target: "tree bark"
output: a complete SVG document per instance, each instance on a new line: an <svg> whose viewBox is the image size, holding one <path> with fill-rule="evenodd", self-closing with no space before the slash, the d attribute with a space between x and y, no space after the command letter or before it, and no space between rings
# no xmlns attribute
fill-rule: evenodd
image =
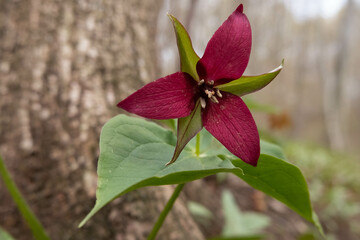
<svg viewBox="0 0 360 240"><path fill-rule="evenodd" d="M95 198L98 143L101 126L111 117L119 113L116 103L147 82L154 80L156 73L156 47L155 42L157 15L162 1L121 0L101 1L47 1L43 0L17 1L0 0L0 137L0 151L15 180L31 206L53 239L144 239L149 232L161 209L171 194L172 187L147 188L125 196L115 201L99 213L82 229L77 229L77 225L93 206ZM179 200L160 234L158 239L204 239L192 220L183 203ZM0 224L18 239L31 239L30 232L25 226L5 189L0 187Z"/></svg>

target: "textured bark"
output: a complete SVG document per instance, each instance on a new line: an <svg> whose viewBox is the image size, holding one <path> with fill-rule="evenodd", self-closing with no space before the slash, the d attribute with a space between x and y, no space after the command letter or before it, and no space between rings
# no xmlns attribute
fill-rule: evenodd
<svg viewBox="0 0 360 240"><path fill-rule="evenodd" d="M156 77L156 57L155 40L157 16L162 1L116 1L47 1L43 0L17 1L0 0L0 146L0 151L21 190L53 239L143 239L150 230L152 225L173 189L170 186L140 190L116 201L96 215L83 229L77 230L77 224L93 206L95 198L98 140L101 127L109 118L120 111L115 107L117 102L142 85ZM180 201L175 208L161 233L161 239L202 239L202 235L194 225L188 213ZM6 228L18 239L31 239L30 234L22 221L5 189L0 184L0 225Z"/></svg>

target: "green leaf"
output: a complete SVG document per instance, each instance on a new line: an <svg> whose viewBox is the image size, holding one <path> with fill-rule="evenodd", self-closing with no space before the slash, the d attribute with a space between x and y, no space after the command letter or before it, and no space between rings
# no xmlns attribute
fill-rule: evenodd
<svg viewBox="0 0 360 240"><path fill-rule="evenodd" d="M275 157L279 159L286 160L284 153L280 147L279 146L272 143L261 140L260 143L261 149L261 153L264 154L271 155L269 156Z"/></svg>
<svg viewBox="0 0 360 240"><path fill-rule="evenodd" d="M231 161L233 164L238 167L243 169L244 174L236 174L242 179L254 188L264 192L268 195L273 197L286 205L308 221L315 224L316 221L313 218L313 214L308 190L306 182L300 170L295 166L269 154L269 152L265 154L261 154L257 167L253 167L245 163L239 159Z"/></svg>
<svg viewBox="0 0 360 240"><path fill-rule="evenodd" d="M301 172L296 166L286 162L286 158L281 148L274 144L261 140L260 145L261 152L257 167L254 167L245 163L232 154L214 138L213 139L212 143L206 142L200 156L218 155L220 157L232 160L232 163L243 170L243 174L235 174L253 187L280 201L296 212L317 227L320 233L323 234L322 228L315 213L312 209L307 184ZM211 135L204 129L200 132L201 136L201 139L208 139ZM189 148L193 149L195 143L191 140Z"/></svg>
<svg viewBox="0 0 360 240"><path fill-rule="evenodd" d="M142 119L129 117L124 115L120 115L115 117L105 124L102 130L100 138L100 153L98 167L98 177L97 200L93 209L80 224L80 226L84 225L95 213L112 200L128 192L141 187L158 185L177 184L188 182L198 179L220 172L230 172L242 174L241 169L233 166L230 160L226 159L224 160L216 156L196 157L194 153L190 151L184 151L176 162L166 167L165 164L171 159L176 141L175 137L171 131L162 128L154 123L146 121Z"/></svg>
<svg viewBox="0 0 360 240"><path fill-rule="evenodd" d="M284 60L283 60L280 66L277 68L268 73L256 76L242 76L241 78L237 79L225 84L219 85L217 87L219 90L229 92L236 95L241 97L241 96L257 91L261 89L267 85L279 74L283 67Z"/></svg>
<svg viewBox="0 0 360 240"><path fill-rule="evenodd" d="M181 153L177 161L169 166L164 165L171 159L176 143L176 139L172 132L153 123L142 119L120 115L110 120L103 128L100 138L100 153L98 167L98 177L97 200L95 206L82 222L80 226L84 225L95 213L112 200L126 193L141 187L172 184L180 184L198 179L221 172L230 172L236 175L253 187L264 192L285 204L307 220L315 224L318 223L311 207L307 185L303 176L297 167L279 158L284 158L283 152L277 146L262 141L260 159L256 168L243 162L232 155L223 147L216 142L208 144L208 148L201 149L201 155L197 157L191 144ZM207 133L204 129L201 133L203 138Z"/></svg>
<svg viewBox="0 0 360 240"><path fill-rule="evenodd" d="M2 228L0 226L0 239L3 240L14 240L14 238L7 232Z"/></svg>
<svg viewBox="0 0 360 240"><path fill-rule="evenodd" d="M266 215L253 212L243 212L239 209L235 200L233 196L229 190L224 190L222 194L222 206L225 220L225 224L222 233L222 237L237 237L241 236L245 237L258 236L264 228L266 228L270 223L270 219Z"/></svg>
<svg viewBox="0 0 360 240"><path fill-rule="evenodd" d="M172 22L174 29L177 41L178 50L179 50L180 59L181 67L181 71L190 74L196 81L200 81L196 70L196 65L200 58L199 57L195 52L192 46L192 43L188 33L187 32L183 25L173 16L169 14L168 15Z"/></svg>
<svg viewBox="0 0 360 240"><path fill-rule="evenodd" d="M200 101L198 100L196 104L195 108L189 116L182 118L178 119L177 138L176 148L175 149L174 154L170 162L167 163L167 165L171 164L176 161L179 156L181 152L189 141L202 129L201 110Z"/></svg>
<svg viewBox="0 0 360 240"><path fill-rule="evenodd" d="M177 123L175 119L166 119L162 120L153 120L160 125L164 125L169 128L169 129L173 131L172 132L176 133L177 125Z"/></svg>

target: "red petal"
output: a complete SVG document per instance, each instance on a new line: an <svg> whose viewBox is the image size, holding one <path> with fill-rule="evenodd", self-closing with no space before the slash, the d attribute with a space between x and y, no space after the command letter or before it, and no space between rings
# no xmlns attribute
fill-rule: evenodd
<svg viewBox="0 0 360 240"><path fill-rule="evenodd" d="M202 115L202 119L204 127L232 153L247 163L256 166L260 153L260 141L256 125L250 111L240 97L234 95L229 93L223 92L223 98L220 98L218 104L208 101L205 109Z"/></svg>
<svg viewBox="0 0 360 240"><path fill-rule="evenodd" d="M251 29L250 24L245 14L242 13L243 8L241 4L229 17L215 33L208 43L204 55L197 64L197 69L200 79L204 79L208 81L212 80L216 81L215 85L222 84L241 77L247 66L249 60L251 48Z"/></svg>
<svg viewBox="0 0 360 240"><path fill-rule="evenodd" d="M146 118L155 119L168 119L185 117L191 113L195 106L195 99L196 87L197 85L190 75L180 72L175 73L159 79L146 85L122 101L118 103L118 107L122 108L131 113L133 113Z"/></svg>

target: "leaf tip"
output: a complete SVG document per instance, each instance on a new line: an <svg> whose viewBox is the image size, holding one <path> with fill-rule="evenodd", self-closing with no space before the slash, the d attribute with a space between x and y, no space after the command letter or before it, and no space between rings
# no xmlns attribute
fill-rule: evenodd
<svg viewBox="0 0 360 240"><path fill-rule="evenodd" d="M82 228L85 224L86 223L86 219L83 220L79 223L78 228Z"/></svg>
<svg viewBox="0 0 360 240"><path fill-rule="evenodd" d="M173 23L175 22L175 17L168 12L166 14Z"/></svg>

